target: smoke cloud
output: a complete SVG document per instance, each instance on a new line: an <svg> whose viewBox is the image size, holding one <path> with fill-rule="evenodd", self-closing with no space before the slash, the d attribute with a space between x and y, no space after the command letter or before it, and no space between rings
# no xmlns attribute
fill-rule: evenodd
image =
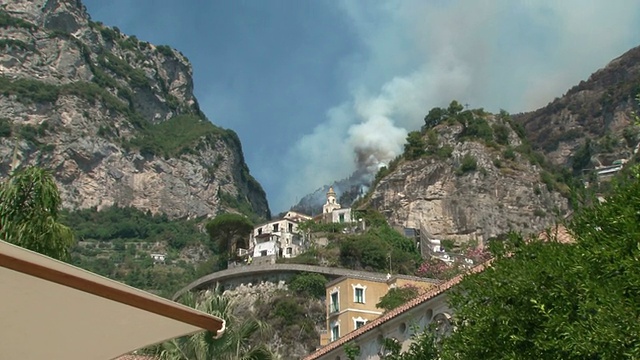
<svg viewBox="0 0 640 360"><path fill-rule="evenodd" d="M347 178L353 172L370 175L401 153L408 131L419 129L428 110L435 106L445 106L454 99L474 107L483 107L491 111L503 109L513 112L528 111L544 105L629 48L636 46L640 32L640 4L631 1L611 0L585 2L581 0L551 0L529 1L495 0L422 1L399 0L386 2L342 1L340 9L362 42L362 49L345 63L344 70L352 98L327 111L326 121L296 142L287 156L287 173L282 200L273 206L279 210L294 204L295 199L337 179Z"/></svg>

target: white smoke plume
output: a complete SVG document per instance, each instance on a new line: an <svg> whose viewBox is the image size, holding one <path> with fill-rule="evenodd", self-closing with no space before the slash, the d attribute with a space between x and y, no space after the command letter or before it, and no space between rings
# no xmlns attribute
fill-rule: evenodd
<svg viewBox="0 0 640 360"><path fill-rule="evenodd" d="M352 97L327 112L327 120L296 142L288 156L283 198L274 206L291 206L297 198L337 179L346 178L355 171L369 175L401 153L408 131L419 129L428 110L435 106L445 106L453 99L492 111L503 108L512 112L531 110L544 105L632 46L638 45L640 4L628 0L602 0L585 2L581 0L514 0L454 0L448 1L398 0L381 2L363 1L342 1L341 9L364 45L365 51L354 55L345 66Z"/></svg>

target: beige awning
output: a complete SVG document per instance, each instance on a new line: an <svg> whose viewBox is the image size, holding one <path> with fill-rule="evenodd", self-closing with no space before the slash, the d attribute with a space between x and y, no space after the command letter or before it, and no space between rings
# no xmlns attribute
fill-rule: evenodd
<svg viewBox="0 0 640 360"><path fill-rule="evenodd" d="M222 335L225 325L224 320L125 285L25 249L0 241L0 360L109 360L143 347L169 339L205 330Z"/></svg>

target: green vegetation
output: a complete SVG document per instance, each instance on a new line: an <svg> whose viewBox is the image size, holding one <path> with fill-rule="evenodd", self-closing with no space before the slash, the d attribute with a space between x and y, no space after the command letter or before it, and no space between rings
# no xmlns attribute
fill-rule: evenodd
<svg viewBox="0 0 640 360"><path fill-rule="evenodd" d="M460 176L470 172L476 171L478 167L477 165L477 161L475 157L469 153L466 153L463 157L461 161L460 167L455 171L456 175Z"/></svg>
<svg viewBox="0 0 640 360"><path fill-rule="evenodd" d="M155 215L130 207L110 207L98 211L94 208L62 213L61 222L69 226L79 241L71 250L71 263L80 267L138 288L153 291L168 298L192 280L221 269L220 258L217 254L217 244L210 243L207 234L200 229L202 219L188 220L169 220L166 215ZM192 248L197 249L210 249L213 254L205 262L193 263L191 259L185 256L185 251ZM155 263L149 255L153 252L167 254L164 263Z"/></svg>
<svg viewBox="0 0 640 360"><path fill-rule="evenodd" d="M201 299L195 293L188 293L181 299L184 304L200 311L220 317L225 321L226 329L224 333L220 338L216 338L217 334L206 331L200 332L187 336L167 341L148 350L158 358L164 360L211 359L221 359L226 360L239 359L269 360L275 357L264 344L254 345L251 340L256 337L269 334L271 329L266 322L258 320L254 317L245 317L241 318L235 314L235 303L218 291Z"/></svg>
<svg viewBox="0 0 640 360"><path fill-rule="evenodd" d="M339 239L338 243L340 251L339 258L340 265L348 268L382 272L388 272L406 274L414 274L420 259L420 255L412 239L407 238L389 226L384 217L371 209L362 214L367 224L367 231L361 234L344 236Z"/></svg>
<svg viewBox="0 0 640 360"><path fill-rule="evenodd" d="M29 30L36 30L37 26L32 23L22 19L12 16L7 12L3 10L0 10L0 28L5 28L12 27L21 28Z"/></svg>
<svg viewBox="0 0 640 360"><path fill-rule="evenodd" d="M593 207L580 208L567 227L577 240L574 244L533 240L526 241L513 233L507 242L493 242L492 250L497 258L492 264L491 270L467 276L451 297L451 304L456 310L456 331L444 341L442 358L569 359L608 359L640 357L640 323L636 320L640 315L640 279L637 259L640 254L637 242L640 230L637 212L640 206L640 168L635 167L626 179L614 186L613 192L606 202L594 202Z"/></svg>
<svg viewBox="0 0 640 360"><path fill-rule="evenodd" d="M256 309L255 316L260 319L269 324L272 329L277 329L279 337L284 344L301 344L305 346L309 352L313 351L319 344L319 335L316 329L319 324L323 324L325 319L325 309L321 302L314 299L310 299L304 294L299 294L288 291L279 291L273 296L264 300L257 301L254 305ZM273 342L273 338L270 333L260 339L261 343L266 344Z"/></svg>
<svg viewBox="0 0 640 360"><path fill-rule="evenodd" d="M265 219L259 216L255 213L251 204L248 199L244 197L239 193L235 197L231 194L224 191L220 190L219 195L221 203L225 207L238 210L240 213L248 217L254 223ZM263 190L258 183L251 177L250 187L254 186L261 191Z"/></svg>
<svg viewBox="0 0 640 360"><path fill-rule="evenodd" d="M407 285L402 287L396 287L389 290L380 300L376 305L377 308L384 309L385 311L389 311L396 308L412 299L416 298L419 294L419 289L416 287L411 285Z"/></svg>
<svg viewBox="0 0 640 360"><path fill-rule="evenodd" d="M323 298L325 295L325 284L327 283L327 279L323 275L315 273L301 273L296 275L289 281L288 285L288 289L292 291L297 294L305 294L317 298Z"/></svg>
<svg viewBox="0 0 640 360"><path fill-rule="evenodd" d="M6 118L0 118L0 137L2 138L6 138L11 137L12 133L12 126L13 122L10 119Z"/></svg>
<svg viewBox="0 0 640 360"><path fill-rule="evenodd" d="M59 221L59 210L61 206L61 199L52 174L40 168L30 167L13 173L0 186L0 239L51 257L63 260L68 257L70 247L74 241L74 236L70 229Z"/></svg>
<svg viewBox="0 0 640 360"><path fill-rule="evenodd" d="M408 133L407 142L404 147L404 155L407 160L415 160L421 157L426 154L425 148L426 144L422 138L422 134L418 131L413 131Z"/></svg>
<svg viewBox="0 0 640 360"><path fill-rule="evenodd" d="M150 86L149 80L143 70L134 68L126 61L109 52L105 52L98 56L98 63L105 68L110 70L117 75L124 78L133 88L146 88Z"/></svg>
<svg viewBox="0 0 640 360"><path fill-rule="evenodd" d="M235 259L238 248L248 248L248 240L254 225L249 219L242 215L230 213L225 213L217 216L206 224L206 229L212 244L216 244L220 252L226 255L230 259Z"/></svg>
<svg viewBox="0 0 640 360"><path fill-rule="evenodd" d="M143 155L164 156L165 158L176 157L186 154L198 154L198 144L204 139L212 141L219 137L228 141L232 136L229 132L214 125L210 122L193 115L179 115L160 123L151 125L147 125L141 130L141 134L131 140L128 145L139 150Z"/></svg>
<svg viewBox="0 0 640 360"><path fill-rule="evenodd" d="M174 57L174 54L172 48L166 45L160 45L156 47L156 50L161 54L168 57Z"/></svg>

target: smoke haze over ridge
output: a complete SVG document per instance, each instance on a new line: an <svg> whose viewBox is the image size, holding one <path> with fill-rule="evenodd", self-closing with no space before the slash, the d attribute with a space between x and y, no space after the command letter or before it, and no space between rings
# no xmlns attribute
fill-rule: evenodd
<svg viewBox="0 0 640 360"><path fill-rule="evenodd" d="M334 180L346 178L359 167L375 171L379 163L385 163L401 152L407 131L419 129L428 110L435 106L445 106L453 99L492 111L503 109L512 112L532 110L544 105L630 48L640 44L640 3L633 0L475 0L305 1L292 0L243 2L214 0L206 2L176 2L168 0L83 0L94 19L156 44L168 44L182 51L193 62L195 91L202 109L214 123L235 130L241 139L245 156L252 173L266 189L273 214L286 209L306 194Z"/></svg>
<svg viewBox="0 0 640 360"><path fill-rule="evenodd" d="M407 132L419 129L428 110L435 106L445 106L454 99L493 111L503 108L513 112L528 111L544 105L598 68L604 66L609 59L602 59L602 51L617 57L616 47L639 38L631 29L638 29L638 7L629 1L602 2L598 4L575 1L403 1L380 3L343 1L342 8L362 40L367 44L368 53L359 57L360 61L353 64L353 76L350 80L351 98L328 112L327 120L297 142L290 154L305 181L293 178L285 188L298 195L347 176L355 170L362 171L366 168L375 173L380 163L385 164L402 152ZM328 148L326 140L333 137L338 146ZM298 154L311 154L307 158Z"/></svg>

